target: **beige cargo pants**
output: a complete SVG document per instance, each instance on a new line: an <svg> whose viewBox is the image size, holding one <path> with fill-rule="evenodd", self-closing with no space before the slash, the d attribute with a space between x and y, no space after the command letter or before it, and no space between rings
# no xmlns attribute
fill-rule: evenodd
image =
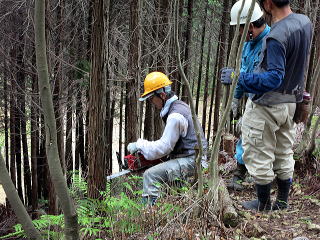
<svg viewBox="0 0 320 240"><path fill-rule="evenodd" d="M272 182L275 176L283 180L292 178L294 169L294 163L292 146L293 146L295 134L293 118L296 106L296 103L287 103L270 106L264 106L253 103L249 98L248 100L242 122L242 135L244 152L243 159L250 175L252 175L258 185L259 184L264 185Z"/></svg>

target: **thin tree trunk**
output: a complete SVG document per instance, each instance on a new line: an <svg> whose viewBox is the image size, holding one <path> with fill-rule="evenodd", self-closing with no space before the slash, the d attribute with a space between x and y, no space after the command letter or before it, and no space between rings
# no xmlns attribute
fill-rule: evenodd
<svg viewBox="0 0 320 240"><path fill-rule="evenodd" d="M225 62L226 36L226 24L228 21L227 14L223 14L228 12L229 0L225 0L223 4L223 13L220 24L219 45L219 58L218 69L220 69L224 66ZM217 81L216 84L214 112L214 119L213 130L215 133L218 129L219 121L219 117L221 98L221 91L222 87L220 81Z"/></svg>
<svg viewBox="0 0 320 240"><path fill-rule="evenodd" d="M65 167L64 146L64 139L63 135L64 131L64 123L62 113L62 105L60 100L62 92L63 74L63 70L62 63L59 59L53 71L55 76L54 80L53 95L53 100L57 131L57 140L59 155L63 172L65 173L66 169ZM62 23L63 19L64 4L64 0L60 0L57 4L56 9L57 15L56 19L57 23L57 27L56 32L57 38L55 44L55 55L62 58L63 52L63 30L64 24Z"/></svg>
<svg viewBox="0 0 320 240"><path fill-rule="evenodd" d="M206 3L204 22L203 20L203 23L202 32L200 48L200 58L198 74L197 90L196 95L196 107L195 105L196 114L198 114L199 103L200 99L200 95L202 78L202 68L204 53L204 49L206 30L206 26L208 11L209 2ZM205 127L205 125L202 126Z"/></svg>
<svg viewBox="0 0 320 240"><path fill-rule="evenodd" d="M72 145L73 125L72 127L73 117L73 88L72 83L74 80L74 74L71 74L69 81L68 87L67 108L66 131L65 155L66 173L68 186L72 185L71 184L71 180L73 168L73 160Z"/></svg>
<svg viewBox="0 0 320 240"><path fill-rule="evenodd" d="M76 212L71 198L70 198L66 182L63 173L59 157L57 138L57 134L51 90L49 80L46 51L45 28L45 2L40 0L35 0L35 31L36 55L38 75L38 79L41 101L44 113L46 132L46 146L49 168L56 192L59 198L64 215L65 229L65 238L68 240L79 240L79 232Z"/></svg>
<svg viewBox="0 0 320 240"><path fill-rule="evenodd" d="M25 107L25 94L26 90L25 77L24 75L21 79L20 84L21 94L20 99L21 119L21 135L23 154L23 164L24 176L25 204L30 205L32 201L31 177L31 173L29 161L28 145L27 140L27 120L26 122L27 115ZM22 74L25 75L25 73Z"/></svg>
<svg viewBox="0 0 320 240"><path fill-rule="evenodd" d="M0 181L2 184L7 197L9 200L10 204L14 211L18 219L26 233L28 237L28 239L34 239L39 240L43 239L40 234L39 232L34 226L31 219L23 205L11 180L1 153L0 154Z"/></svg>
<svg viewBox="0 0 320 240"><path fill-rule="evenodd" d="M4 118L5 136L5 154L6 166L9 172L9 160L10 162L9 155L9 131L8 133L9 128L8 105L8 96L10 96L10 94L8 91L8 86L7 81L8 75L7 66L7 62L4 58L4 65L3 80L4 98Z"/></svg>
<svg viewBox="0 0 320 240"><path fill-rule="evenodd" d="M208 99L209 93L208 95L209 89L209 79L210 61L211 57L212 39L212 31L211 31L209 39L208 48L208 52L206 66L206 71L204 87L203 107L202 116L202 127L205 134L206 131L206 125L207 111Z"/></svg>
<svg viewBox="0 0 320 240"><path fill-rule="evenodd" d="M196 155L197 176L198 182L198 196L196 196L200 199L203 195L203 178L201 162L202 157L204 152L201 137L201 127L199 123L198 125L198 119L195 112L195 108L194 103L192 98L192 94L191 90L190 85L186 76L181 62L180 53L180 49L178 35L179 28L178 25L178 20L179 14L177 0L175 2L175 42L177 58L178 65L180 74L182 75L182 78L184 83L187 88L188 92L188 97L190 100L190 105L193 123L196 135L198 147L198 151Z"/></svg>
<svg viewBox="0 0 320 240"><path fill-rule="evenodd" d="M193 10L194 0L188 0L187 12L188 12L187 24L185 36L186 36L185 45L184 65L184 71L186 75L187 79L192 79L191 72L191 55L192 41L192 37L193 17ZM182 87L182 93L181 100L187 103L192 99L188 99L188 95L187 90L188 92L187 86L183 84Z"/></svg>
<svg viewBox="0 0 320 240"><path fill-rule="evenodd" d="M121 93L120 94L119 111L120 111L119 118L119 158L122 163L123 156L122 154L123 136L123 98L124 98L123 94L124 90L124 85L122 81L120 84ZM119 166L119 171L123 169L120 168L123 166Z"/></svg>
<svg viewBox="0 0 320 240"><path fill-rule="evenodd" d="M137 100L138 100L140 85L139 87L140 79L140 63L141 47L140 10L141 3L140 0L132 0L130 4L130 17L129 30L131 38L129 44L129 48L128 71L129 80L127 83L127 88L126 95L127 93L126 106L126 145L131 142L135 142L137 140L139 131L138 130L138 122L139 118L138 114L139 112Z"/></svg>
<svg viewBox="0 0 320 240"><path fill-rule="evenodd" d="M16 117L15 118L16 112L16 102L15 98L16 84L15 80L11 77L10 82L11 80L10 95L10 122L10 175L13 183L17 188L16 176L17 178L16 171L16 142L16 137L15 139L16 131L16 121L15 123ZM12 50L10 54L13 59L15 59L14 51Z"/></svg>
<svg viewBox="0 0 320 240"><path fill-rule="evenodd" d="M238 46L238 49L236 57L235 66L235 78L231 86L231 94L229 95L225 111L224 111L213 145L210 160L211 158L209 169L210 175L209 184L210 188L209 201L213 200L213 207L215 210L218 206L219 190L218 164L218 156L221 139L222 132L231 108L231 104L234 93L234 90L236 86L240 73L241 59L243 46L246 38L249 26L249 21L252 15L255 3L255 0L251 4L249 11L248 17L243 31L239 45L235 44L238 38L239 30L240 14L242 10L244 5L244 0L240 10L238 14L236 33L234 37L233 43L231 49L231 55L228 59L232 59L234 56L236 45ZM237 212L230 213L231 215ZM237 217L235 215L232 219ZM229 221L230 217L227 218ZM228 215L229 213L224 213Z"/></svg>
<svg viewBox="0 0 320 240"><path fill-rule="evenodd" d="M209 116L208 123L208 127L207 138L208 144L210 141L210 136L212 128L211 129L212 115L214 104L214 99L215 88L217 84L218 74L218 66L219 48L219 44L218 44L216 53L215 62L213 73L212 87L211 91L210 102Z"/></svg>
<svg viewBox="0 0 320 240"><path fill-rule="evenodd" d="M39 112L38 108L39 104L38 95L38 91L37 80L36 76L32 76L32 93L31 116L31 161L32 183L32 207L33 213L38 207L38 167L37 163L39 155ZM35 66L36 62L35 54L34 52L34 56L32 59L32 65Z"/></svg>
<svg viewBox="0 0 320 240"><path fill-rule="evenodd" d="M75 156L75 160L80 162L81 164L81 168L84 176L86 176L88 171L88 164L87 159L85 156L85 147L84 140L85 142L84 135L85 137L84 128L84 120L83 115L84 117L84 110L82 104L82 98L81 100L82 94L82 90L80 86L79 85L76 103L76 143Z"/></svg>

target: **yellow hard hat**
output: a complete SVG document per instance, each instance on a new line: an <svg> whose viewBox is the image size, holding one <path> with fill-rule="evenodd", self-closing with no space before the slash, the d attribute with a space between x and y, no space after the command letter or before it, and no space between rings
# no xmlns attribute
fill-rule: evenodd
<svg viewBox="0 0 320 240"><path fill-rule="evenodd" d="M154 94L150 93L152 93L157 90L163 88L163 87L171 85L172 83L166 75L161 72L150 72L146 77L144 81L144 92L141 96L140 101L143 101Z"/></svg>

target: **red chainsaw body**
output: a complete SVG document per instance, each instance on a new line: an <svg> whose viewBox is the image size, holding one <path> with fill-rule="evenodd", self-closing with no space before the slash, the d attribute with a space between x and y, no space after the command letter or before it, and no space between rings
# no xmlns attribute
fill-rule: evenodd
<svg viewBox="0 0 320 240"><path fill-rule="evenodd" d="M166 161L166 158L164 158L153 160L147 160L143 155L138 153L136 157L136 155L132 155L130 154L124 157L125 166L127 163L128 169L130 169L132 171L136 171L144 168L153 166L165 161Z"/></svg>

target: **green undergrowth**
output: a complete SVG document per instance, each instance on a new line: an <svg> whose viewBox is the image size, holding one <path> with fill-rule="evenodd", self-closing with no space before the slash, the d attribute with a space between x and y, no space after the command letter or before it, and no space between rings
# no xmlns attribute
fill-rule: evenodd
<svg viewBox="0 0 320 240"><path fill-rule="evenodd" d="M141 192L142 178L137 176L129 177L124 180L112 183L108 183L105 191L100 192L102 198L98 199L91 199L87 197L87 183L78 173L74 173L72 179L72 186L70 190L71 195L74 200L77 209L80 234L82 239L117 239L135 234L144 234L147 238L152 239L157 237L153 234L148 234L161 225L164 225L171 220L181 211L181 207L178 202L163 200L158 201L154 207L146 206L141 203ZM51 215L42 215L39 219L33 220L33 224L41 233L44 239L64 239L63 231L64 227L64 219L62 214L57 216ZM26 236L21 224L14 225L14 232L0 238L1 239L19 239ZM183 187L171 188L170 194L173 199L178 199L190 189L185 183Z"/></svg>

